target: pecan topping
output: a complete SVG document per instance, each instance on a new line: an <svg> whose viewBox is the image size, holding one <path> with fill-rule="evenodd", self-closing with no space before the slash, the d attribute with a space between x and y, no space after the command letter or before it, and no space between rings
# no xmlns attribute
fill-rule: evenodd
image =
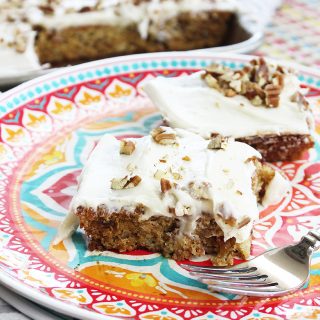
<svg viewBox="0 0 320 320"><path fill-rule="evenodd" d="M187 161L191 161L191 158L188 156L184 156L182 159L182 160Z"/></svg>
<svg viewBox="0 0 320 320"><path fill-rule="evenodd" d="M135 148L135 146L134 142L125 140L122 140L120 143L120 154L129 155L130 155L134 152Z"/></svg>
<svg viewBox="0 0 320 320"><path fill-rule="evenodd" d="M296 102L301 106L303 110L309 110L310 108L309 104L305 97L299 92L298 92L292 96L291 99L292 102Z"/></svg>
<svg viewBox="0 0 320 320"><path fill-rule="evenodd" d="M139 176L135 175L134 177L128 178L127 176L123 178L118 179L116 178L112 179L111 184L111 189L116 190L128 189L136 187L141 181L142 180Z"/></svg>
<svg viewBox="0 0 320 320"><path fill-rule="evenodd" d="M217 136L212 137L208 145L208 149L225 149L227 146L229 139L220 135L215 135Z"/></svg>
<svg viewBox="0 0 320 320"><path fill-rule="evenodd" d="M164 193L168 191L172 188L170 181L166 179L162 178L161 177L160 184L161 188L161 192Z"/></svg>
<svg viewBox="0 0 320 320"><path fill-rule="evenodd" d="M210 199L209 188L210 184L205 182L200 183L190 182L188 186L190 191L190 195L195 199L202 200L208 200Z"/></svg>
<svg viewBox="0 0 320 320"><path fill-rule="evenodd" d="M263 58L251 60L250 64L239 70L234 71L224 66L213 65L206 69L206 73L202 75L208 86L217 90L227 97L232 97L236 95L242 95L248 99L255 106L262 106L270 108L274 108L279 106L280 95L284 85L284 76L288 71L281 67L268 64Z"/></svg>
<svg viewBox="0 0 320 320"><path fill-rule="evenodd" d="M151 135L154 141L160 144L165 145L171 145L176 143L176 134L168 128L164 127L160 127L156 128L151 131Z"/></svg>
<svg viewBox="0 0 320 320"><path fill-rule="evenodd" d="M278 85L269 84L265 87L266 97L265 101L267 106L272 108L277 107L278 107L280 99L281 87Z"/></svg>

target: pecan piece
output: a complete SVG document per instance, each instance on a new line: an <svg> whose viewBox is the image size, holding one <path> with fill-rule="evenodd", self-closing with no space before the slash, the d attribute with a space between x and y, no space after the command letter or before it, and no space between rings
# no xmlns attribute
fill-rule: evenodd
<svg viewBox="0 0 320 320"><path fill-rule="evenodd" d="M265 102L266 100L266 106L269 107L273 108L279 106L280 99L281 87L278 85L268 84L265 88L266 97Z"/></svg>
<svg viewBox="0 0 320 320"><path fill-rule="evenodd" d="M195 182L190 182L188 186L190 191L190 195L195 199L202 200L208 200L210 199L209 188L210 184L206 182L197 183Z"/></svg>
<svg viewBox="0 0 320 320"><path fill-rule="evenodd" d="M164 193L168 191L172 188L170 181L166 179L162 178L161 177L160 182L161 192Z"/></svg>
<svg viewBox="0 0 320 320"><path fill-rule="evenodd" d="M135 146L134 142L125 140L122 140L120 143L120 154L129 155L130 155L134 152L135 148Z"/></svg>
<svg viewBox="0 0 320 320"><path fill-rule="evenodd" d="M160 127L156 128L151 131L151 135L154 141L160 144L165 145L171 145L176 143L176 134L169 128L163 127Z"/></svg>
<svg viewBox="0 0 320 320"><path fill-rule="evenodd" d="M229 139L220 135L215 135L217 136L212 137L207 147L209 149L224 149L226 148L229 141Z"/></svg>
<svg viewBox="0 0 320 320"><path fill-rule="evenodd" d="M111 180L111 189L116 190L129 189L135 187L140 183L142 179L138 176L136 175L128 179L128 177L127 176L119 179L115 178Z"/></svg>

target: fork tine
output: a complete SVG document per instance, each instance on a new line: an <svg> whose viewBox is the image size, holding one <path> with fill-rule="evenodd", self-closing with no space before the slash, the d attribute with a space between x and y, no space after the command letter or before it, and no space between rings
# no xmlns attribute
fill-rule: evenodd
<svg viewBox="0 0 320 320"><path fill-rule="evenodd" d="M282 295L283 291L274 286L266 287L258 287L256 288L251 286L241 287L236 287L238 288L228 286L218 285L208 285L208 289L213 292L221 292L235 294L241 295L256 296L262 296L264 297L269 296L273 296Z"/></svg>
<svg viewBox="0 0 320 320"><path fill-rule="evenodd" d="M245 281L247 282L242 281L224 280L201 279L199 279L199 280L203 283L213 286L217 286L236 287L238 288L243 287L248 287L252 288L253 287L257 288L259 287L264 288L269 287L273 287L278 285L279 284L275 282L259 281Z"/></svg>
<svg viewBox="0 0 320 320"><path fill-rule="evenodd" d="M204 279L204 278L209 279L214 279L221 280L225 279L236 280L244 280L242 281L253 280L266 279L267 277L266 275L262 275L257 273L251 274L253 273L245 274L220 274L204 273L190 272L190 275L198 277Z"/></svg>
<svg viewBox="0 0 320 320"><path fill-rule="evenodd" d="M238 267L240 268L232 267L233 268L227 267L215 267L207 266L209 267L203 266L195 266L191 265L181 264L181 266L187 270L192 272L192 271L200 273L203 272L207 273L222 274L242 273L248 273L256 271L258 269L255 267Z"/></svg>

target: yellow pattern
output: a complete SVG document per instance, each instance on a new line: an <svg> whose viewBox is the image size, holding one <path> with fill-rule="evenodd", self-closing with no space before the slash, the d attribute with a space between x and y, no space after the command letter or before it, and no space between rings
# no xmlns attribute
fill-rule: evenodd
<svg viewBox="0 0 320 320"><path fill-rule="evenodd" d="M22 128L20 128L16 131L15 131L11 129L7 128L5 129L8 135L7 139L6 140L10 142L18 142L24 137L24 133Z"/></svg>
<svg viewBox="0 0 320 320"><path fill-rule="evenodd" d="M73 299L81 303L85 303L87 300L85 296L81 294L78 294L72 291L73 290L63 289L55 289L55 292L58 293L60 298L66 300Z"/></svg>
<svg viewBox="0 0 320 320"><path fill-rule="evenodd" d="M93 103L98 102L101 100L101 96L97 95L96 96L92 95L91 96L88 92L84 92L84 99L80 100L79 102L84 105L89 105Z"/></svg>
<svg viewBox="0 0 320 320"><path fill-rule="evenodd" d="M7 153L7 152L3 144L0 144L0 155L3 155Z"/></svg>
<svg viewBox="0 0 320 320"><path fill-rule="evenodd" d="M157 281L150 275L143 273L130 273L125 276L128 280L132 280L130 282L131 286L136 287L140 287L145 286L154 287L157 285Z"/></svg>
<svg viewBox="0 0 320 320"><path fill-rule="evenodd" d="M289 318L291 319L316 319L314 320L319 319L320 311L320 310L316 309L318 310L313 310L301 312L298 312L294 314Z"/></svg>
<svg viewBox="0 0 320 320"><path fill-rule="evenodd" d="M45 286L46 284L42 281L37 279L32 276L31 276L29 271L22 271L22 272L24 276L25 280L27 280L34 283L38 283L41 286Z"/></svg>
<svg viewBox="0 0 320 320"><path fill-rule="evenodd" d="M152 296L162 297L165 295L166 299L173 298L180 298L183 296L190 299L201 300L210 300L215 299L211 294L191 289L182 288L168 283L160 284L155 275L150 273L145 273L146 276L140 277L144 273L138 273L124 268L102 264L97 264L82 268L80 271L83 276L103 282L115 287L136 292L137 293L143 294L149 297Z"/></svg>
<svg viewBox="0 0 320 320"><path fill-rule="evenodd" d="M114 98L120 98L124 96L128 96L130 95L132 90L130 88L126 89L123 89L120 85L116 84L115 86L115 90L112 92L110 92L110 95Z"/></svg>
<svg viewBox="0 0 320 320"><path fill-rule="evenodd" d="M114 306L116 305L107 304L103 304L96 307L106 314L111 315L131 315L131 312L128 310L122 307Z"/></svg>
<svg viewBox="0 0 320 320"><path fill-rule="evenodd" d="M30 122L26 124L28 125L26 126L34 127L38 127L42 124L46 122L46 118L45 115L40 115L42 116L37 117L32 114L28 114L28 115Z"/></svg>
<svg viewBox="0 0 320 320"><path fill-rule="evenodd" d="M65 112L69 112L72 111L72 107L73 108L71 103L66 103L68 104L64 105L61 103L57 101L54 102L55 106L55 110L54 108L51 112L54 114L59 115Z"/></svg>

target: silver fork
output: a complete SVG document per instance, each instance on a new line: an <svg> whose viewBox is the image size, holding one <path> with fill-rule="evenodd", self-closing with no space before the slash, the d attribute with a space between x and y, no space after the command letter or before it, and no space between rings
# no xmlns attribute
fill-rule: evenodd
<svg viewBox="0 0 320 320"><path fill-rule="evenodd" d="M203 283L207 284L210 291L228 293L251 296L267 297L284 295L300 289L308 282L310 274L310 264L312 253L320 247L320 231L313 230L303 237L299 243L281 248L272 249L250 260L231 267L206 267L194 266L183 264L181 266L188 270L192 276L196 276Z"/></svg>

